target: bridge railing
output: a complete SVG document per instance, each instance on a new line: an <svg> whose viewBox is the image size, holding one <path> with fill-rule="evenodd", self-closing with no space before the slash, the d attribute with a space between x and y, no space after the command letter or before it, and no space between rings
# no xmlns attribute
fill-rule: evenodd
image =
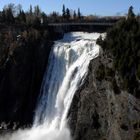
<svg viewBox="0 0 140 140"><path fill-rule="evenodd" d="M48 26L75 26L86 25L84 26L88 25L92 26L93 24L93 26L97 25L104 26L112 26L116 23L106 23L100 22L102 23L98 22L100 23L48 23Z"/></svg>

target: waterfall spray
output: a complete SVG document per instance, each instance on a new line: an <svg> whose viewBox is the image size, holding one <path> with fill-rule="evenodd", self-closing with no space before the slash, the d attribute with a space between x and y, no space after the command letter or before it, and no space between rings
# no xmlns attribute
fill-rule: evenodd
<svg viewBox="0 0 140 140"><path fill-rule="evenodd" d="M69 33L65 35L63 39L55 42L54 46L51 51L49 59L49 63L43 79L42 86L40 92L40 97L38 101L38 105L35 113L34 126L29 130L19 130L11 135L7 135L0 140L57 140L71 140L70 131L67 125L67 115L74 95L77 89L83 84L84 80L87 75L88 71L88 67L91 60L95 58L99 55L99 47L96 43L96 39L101 35L97 33L87 33L77 32L75 33Z"/></svg>

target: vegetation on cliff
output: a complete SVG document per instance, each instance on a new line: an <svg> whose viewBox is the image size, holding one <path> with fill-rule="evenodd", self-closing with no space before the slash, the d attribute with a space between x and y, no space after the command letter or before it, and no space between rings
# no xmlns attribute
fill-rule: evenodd
<svg viewBox="0 0 140 140"><path fill-rule="evenodd" d="M8 126L4 129L8 128L9 129L14 128L15 121L16 123L16 128L20 127L25 125L26 126L32 123L34 114L34 111L38 97L39 92L44 72L45 71L48 58L52 43L46 39L48 38L47 31L43 31L31 28L20 32L15 29L15 31L14 32L10 32L2 33L0 35L0 113L0 124L4 121L7 125Z"/></svg>
<svg viewBox="0 0 140 140"><path fill-rule="evenodd" d="M0 125L3 122L7 123L6 127L1 127L1 129L9 129L14 128L16 122L16 128L24 126L29 126L33 122L34 112L40 89L44 72L45 71L49 55L53 42L52 40L59 37L59 34L56 33L43 27L35 27L11 26L6 24L5 30L0 29L0 61Z"/></svg>
<svg viewBox="0 0 140 140"><path fill-rule="evenodd" d="M131 6L128 11L128 17L121 20L112 28L108 31L105 40L102 40L102 38L99 38L97 42L102 46L103 50L109 54L111 52L113 60L113 71L117 71L119 74L123 82L122 81L121 88L122 88L126 90L130 93L134 95L139 98L140 96L140 82L139 84L140 76L140 40L139 42L140 36L140 23L138 17L136 17L133 11L133 7ZM104 72L99 72L102 73Z"/></svg>

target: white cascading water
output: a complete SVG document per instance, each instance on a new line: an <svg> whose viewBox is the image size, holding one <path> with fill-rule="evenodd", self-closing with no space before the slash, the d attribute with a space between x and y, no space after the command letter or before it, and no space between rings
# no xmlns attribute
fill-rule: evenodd
<svg viewBox="0 0 140 140"><path fill-rule="evenodd" d="M62 40L56 41L49 58L49 62L48 67L43 80L40 96L40 98L38 102L38 106L35 113L35 118L34 125L31 129L27 130L18 130L18 131L0 138L0 140L71 140L70 131L67 125L67 115L74 95L79 86L81 86L87 74L90 61L95 58L99 55L99 47L96 43L96 39L102 34L96 33L90 33L76 32L74 33L70 33L66 34Z"/></svg>

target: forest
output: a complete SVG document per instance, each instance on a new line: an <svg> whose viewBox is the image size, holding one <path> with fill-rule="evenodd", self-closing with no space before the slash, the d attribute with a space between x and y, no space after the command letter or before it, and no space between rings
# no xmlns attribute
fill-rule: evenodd
<svg viewBox="0 0 140 140"><path fill-rule="evenodd" d="M33 8L31 4L28 11L24 11L22 8L22 5L15 5L11 3L5 6L4 7L2 11L0 11L0 23L2 24L6 23L7 24L21 24L25 25L34 26L47 25L47 23L69 22L106 22L115 22L122 17L102 17L95 15L92 14L87 16L83 15L79 7L77 10L70 9L64 6L66 5L63 5L62 8L62 13L59 13L55 11L51 12L53 13L47 14L42 11L38 5L34 7Z"/></svg>
<svg viewBox="0 0 140 140"><path fill-rule="evenodd" d="M120 73L119 74L120 80L118 80L123 82L120 84L122 89L127 91L132 94L138 98L140 98L140 85L139 81L140 77L140 40L139 42L140 36L140 21L138 15L137 17L133 11L133 7L131 6L128 11L128 13L127 18L125 18L121 20L112 28L111 28L107 31L107 35L104 41L101 37L100 37L97 42L102 46L103 50L109 54L110 53L111 53L113 61L113 70L109 72L112 73L112 71ZM99 71L102 79L103 79L105 75L104 69L103 69ZM116 84L114 81L114 86L116 90Z"/></svg>

